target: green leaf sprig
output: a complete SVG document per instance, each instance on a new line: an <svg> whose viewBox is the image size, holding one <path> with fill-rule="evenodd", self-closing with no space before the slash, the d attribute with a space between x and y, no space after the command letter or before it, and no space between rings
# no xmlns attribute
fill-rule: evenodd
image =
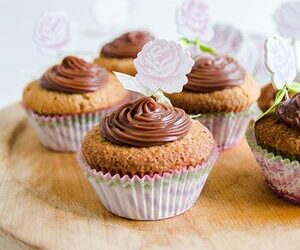
<svg viewBox="0 0 300 250"><path fill-rule="evenodd" d="M199 51L205 52L205 53L216 54L216 53L215 49L214 49L210 47L206 44L202 42L198 39L192 40L190 40L186 38L183 38L179 41L183 47L189 47L190 45L194 45L198 47L201 50Z"/></svg>
<svg viewBox="0 0 300 250"><path fill-rule="evenodd" d="M268 114L274 110L281 102L284 98L285 96L287 100L289 97L289 93L293 94L292 95L296 94L300 92L300 83L296 82L292 82L294 83L287 84L281 89L277 91L273 105L265 112L259 116L261 117L257 118L260 119Z"/></svg>

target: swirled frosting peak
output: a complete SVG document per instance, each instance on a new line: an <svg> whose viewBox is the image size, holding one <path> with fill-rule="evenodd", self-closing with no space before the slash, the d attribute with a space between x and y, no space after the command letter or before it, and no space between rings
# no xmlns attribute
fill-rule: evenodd
<svg viewBox="0 0 300 250"><path fill-rule="evenodd" d="M299 131L300 131L300 92L289 99L281 103L276 109L276 114L280 121L284 122L284 123L293 128Z"/></svg>
<svg viewBox="0 0 300 250"><path fill-rule="evenodd" d="M144 45L151 40L153 40L153 36L149 33L145 31L131 31L133 32L128 32L122 35L111 42L103 46L101 53L103 56L111 58L136 58L138 53L139 52L140 52Z"/></svg>
<svg viewBox="0 0 300 250"><path fill-rule="evenodd" d="M220 55L202 54L196 58L195 63L192 70L188 75L188 83L184 87L185 90L195 92L201 92L203 93L216 91L242 84L244 80L246 74L244 69L239 65L237 61L230 57L224 55Z"/></svg>
<svg viewBox="0 0 300 250"><path fill-rule="evenodd" d="M181 109L167 105L158 103L152 97L143 97L133 102L125 105L118 110L112 113L105 118L100 125L101 126L102 136L107 140L115 144L137 147L145 147L158 146L166 143L175 141L185 136L188 132L191 125L190 117Z"/></svg>
<svg viewBox="0 0 300 250"><path fill-rule="evenodd" d="M93 64L87 62L82 59L73 56L65 57L60 65L56 65L47 70L41 79L41 84L44 88L61 92L74 93L81 93L95 91L101 87L107 82L108 78L108 73L105 69Z"/></svg>

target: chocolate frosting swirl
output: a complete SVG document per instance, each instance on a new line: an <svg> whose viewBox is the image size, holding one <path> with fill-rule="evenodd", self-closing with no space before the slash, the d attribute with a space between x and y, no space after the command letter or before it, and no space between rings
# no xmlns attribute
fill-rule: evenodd
<svg viewBox="0 0 300 250"><path fill-rule="evenodd" d="M166 143L175 141L185 136L188 132L191 126L191 121L189 116L181 109L167 105L158 103L152 97L143 97L131 103L126 104L118 110L112 113L105 118L100 125L103 137L114 144L131 146L136 147L149 147L162 145Z"/></svg>
<svg viewBox="0 0 300 250"><path fill-rule="evenodd" d="M41 86L47 89L64 92L71 93L79 93L90 92L95 91L104 85L108 80L108 73L105 69L93 64L87 62L82 59L73 56L69 56L63 59L61 65L56 65L47 70L41 79Z"/></svg>
<svg viewBox="0 0 300 250"><path fill-rule="evenodd" d="M149 33L144 31L131 31L133 32L128 32L122 35L111 42L107 44L102 48L101 55L111 58L136 58L138 53L139 52L140 52L144 45L151 40L153 40L153 36Z"/></svg>
<svg viewBox="0 0 300 250"><path fill-rule="evenodd" d="M289 99L285 101L278 105L275 112L280 121L284 122L287 125L291 127L296 130L300 131L300 92Z"/></svg>
<svg viewBox="0 0 300 250"><path fill-rule="evenodd" d="M216 91L242 84L244 80L246 74L244 69L239 65L237 61L230 57L223 55L216 55L204 54L196 57L195 63L191 72L187 75L188 79L188 83L184 86L184 90L195 92L200 92L204 93Z"/></svg>

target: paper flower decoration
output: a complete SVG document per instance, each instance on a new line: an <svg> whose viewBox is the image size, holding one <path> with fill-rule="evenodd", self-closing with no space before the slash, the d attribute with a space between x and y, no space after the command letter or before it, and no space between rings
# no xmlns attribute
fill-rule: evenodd
<svg viewBox="0 0 300 250"><path fill-rule="evenodd" d="M181 7L177 9L176 21L177 21L178 32L184 37L190 40L200 39L202 41L208 41L212 38L213 34L213 29L211 25L211 21L210 16L208 12L208 7L203 0L185 0Z"/></svg>
<svg viewBox="0 0 300 250"><path fill-rule="evenodd" d="M128 1L126 0L93 0L90 11L91 11L91 15L96 25L103 29L107 30L116 26L123 24L127 20L128 16Z"/></svg>
<svg viewBox="0 0 300 250"><path fill-rule="evenodd" d="M265 52L266 66L272 75L273 84L275 89L281 89L287 84L293 82L297 74L296 68L295 59L292 48L283 38L278 36L267 39L266 44Z"/></svg>
<svg viewBox="0 0 300 250"><path fill-rule="evenodd" d="M136 77L116 72L114 73L126 89L133 91L135 91L147 96L153 95L158 97L163 100L161 91L169 93L181 92L184 84L186 84L188 80L186 76L191 70L194 64L189 52L185 51L180 44L173 41L169 41L157 39L147 43L139 53L134 62L137 72Z"/></svg>
<svg viewBox="0 0 300 250"><path fill-rule="evenodd" d="M276 94L274 104L264 113L259 117L261 118L270 112L282 101L284 97L289 98L288 93L297 94L300 90L300 83L293 82L297 74L294 56L291 46L282 38L278 36L267 39L265 47L265 63L267 68L272 75L273 84L274 88L278 90Z"/></svg>
<svg viewBox="0 0 300 250"><path fill-rule="evenodd" d="M300 37L300 17L299 19L300 13L300 1L288 1L283 3L282 3L280 7L275 12L273 17L277 27L279 34L285 37L289 37L299 39Z"/></svg>
<svg viewBox="0 0 300 250"><path fill-rule="evenodd" d="M72 38L73 32L74 34L75 25L67 15L63 13L59 12L54 12L52 13L44 13L38 21L36 25L33 38L36 43L41 50L45 53L50 54L56 54L65 49L71 44Z"/></svg>
<svg viewBox="0 0 300 250"><path fill-rule="evenodd" d="M190 72L194 62L191 58L189 53L183 50L180 44L173 41L169 42L165 40L155 40L147 43L134 61L137 72L136 77L140 84L153 91L160 89L165 92L170 93L182 91L183 85L187 83L187 79L186 75Z"/></svg>

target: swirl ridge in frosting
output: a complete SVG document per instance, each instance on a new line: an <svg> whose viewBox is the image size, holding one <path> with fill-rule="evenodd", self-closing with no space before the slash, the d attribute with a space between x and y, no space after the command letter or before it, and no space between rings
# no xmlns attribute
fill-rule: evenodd
<svg viewBox="0 0 300 250"><path fill-rule="evenodd" d="M191 121L189 116L181 109L167 105L158 103L152 97L143 97L133 102L125 105L116 111L107 116L100 124L102 136L107 140L118 145L124 145L136 147L149 147L162 145L166 143L175 141L185 136L188 132L191 126Z"/></svg>
<svg viewBox="0 0 300 250"><path fill-rule="evenodd" d="M289 99L285 101L278 105L275 112L278 119L287 125L296 130L300 131L300 92Z"/></svg>
<svg viewBox="0 0 300 250"><path fill-rule="evenodd" d="M136 58L138 54L146 43L152 40L153 40L153 36L149 33L145 31L131 31L133 32L128 32L122 35L111 42L104 45L101 51L101 55L111 58Z"/></svg>
<svg viewBox="0 0 300 250"><path fill-rule="evenodd" d="M57 91L71 93L79 93L90 92L95 91L103 86L108 80L108 72L104 69L95 64L89 63L82 59L73 56L65 57L60 65L55 65L49 69L45 72L41 79L41 84L44 88Z"/></svg>
<svg viewBox="0 0 300 250"><path fill-rule="evenodd" d="M195 92L207 93L224 89L230 87L238 86L243 83L246 74L244 69L240 66L236 60L230 57L224 55L220 55L202 54L195 59L195 64L191 72L187 75L188 79L188 83L184 86L184 90Z"/></svg>

